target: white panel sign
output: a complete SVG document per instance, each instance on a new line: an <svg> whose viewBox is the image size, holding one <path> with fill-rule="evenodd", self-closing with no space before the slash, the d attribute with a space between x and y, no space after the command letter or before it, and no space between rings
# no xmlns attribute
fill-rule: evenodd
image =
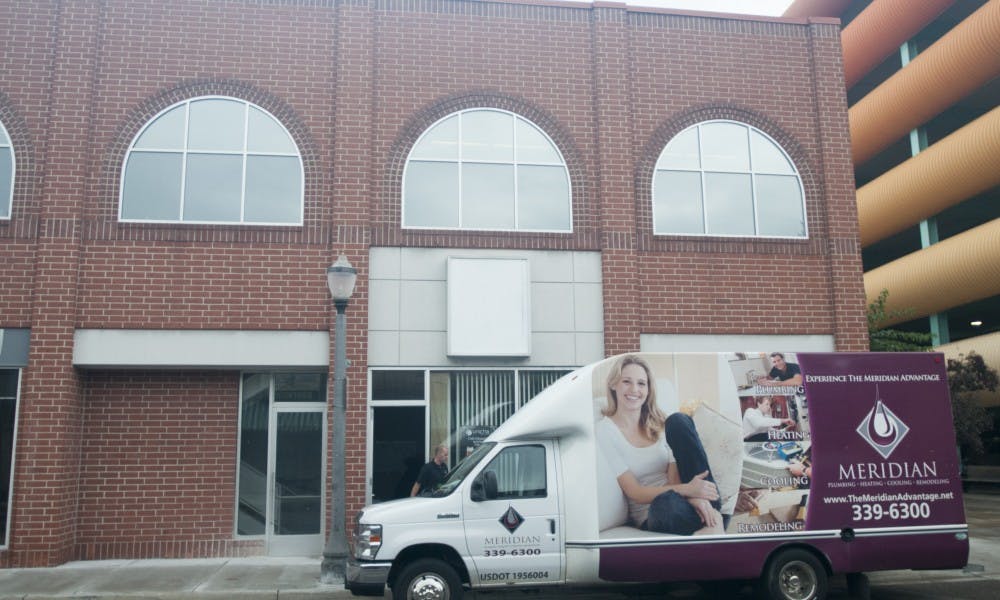
<svg viewBox="0 0 1000 600"><path fill-rule="evenodd" d="M531 352L531 324L529 263L528 259L482 258L448 257L447 303L448 309L447 338L448 356L528 356Z"/></svg>

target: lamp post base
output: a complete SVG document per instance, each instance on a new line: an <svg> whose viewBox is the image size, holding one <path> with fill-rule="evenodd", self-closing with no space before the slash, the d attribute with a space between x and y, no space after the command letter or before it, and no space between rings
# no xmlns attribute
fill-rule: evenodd
<svg viewBox="0 0 1000 600"><path fill-rule="evenodd" d="M345 582L346 562L346 553L340 554L335 552L331 553L324 552L321 564L320 582L324 584L339 584Z"/></svg>

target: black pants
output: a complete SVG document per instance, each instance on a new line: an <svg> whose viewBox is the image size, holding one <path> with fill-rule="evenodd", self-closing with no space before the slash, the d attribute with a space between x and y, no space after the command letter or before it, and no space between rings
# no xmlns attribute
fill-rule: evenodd
<svg viewBox="0 0 1000 600"><path fill-rule="evenodd" d="M696 475L708 471L706 480L715 483L714 478L710 470L706 453L691 417L682 413L674 413L667 418L665 426L665 439L673 454L681 482L686 483L692 480ZM650 505L647 519L642 528L651 531L684 535L690 535L704 526L698 513L685 497L673 491L667 491L657 496ZM717 510L721 509L721 500L711 501L711 506Z"/></svg>

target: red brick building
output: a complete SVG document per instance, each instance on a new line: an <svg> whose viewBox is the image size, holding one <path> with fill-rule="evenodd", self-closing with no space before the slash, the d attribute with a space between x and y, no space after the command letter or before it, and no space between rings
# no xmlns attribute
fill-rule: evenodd
<svg viewBox="0 0 1000 600"><path fill-rule="evenodd" d="M752 18L629 8L617 3L484 2L467 0L97 1L12 0L0 16L0 254L4 262L0 311L0 469L2 503L0 566L42 566L74 559L219 556L276 553L319 553L329 514L333 306L326 288L324 270L343 253L358 270L358 285L347 310L347 515L367 502L406 494L413 471L437 442L451 444L452 459L558 374L606 355L641 349L863 350L868 347L838 21Z"/></svg>

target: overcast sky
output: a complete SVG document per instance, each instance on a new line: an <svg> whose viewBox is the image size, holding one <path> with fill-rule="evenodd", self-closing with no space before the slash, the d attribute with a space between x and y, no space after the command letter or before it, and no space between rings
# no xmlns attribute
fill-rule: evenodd
<svg viewBox="0 0 1000 600"><path fill-rule="evenodd" d="M780 16L794 0L624 0L627 4L635 6L675 8L690 10L724 12L776 16Z"/></svg>

